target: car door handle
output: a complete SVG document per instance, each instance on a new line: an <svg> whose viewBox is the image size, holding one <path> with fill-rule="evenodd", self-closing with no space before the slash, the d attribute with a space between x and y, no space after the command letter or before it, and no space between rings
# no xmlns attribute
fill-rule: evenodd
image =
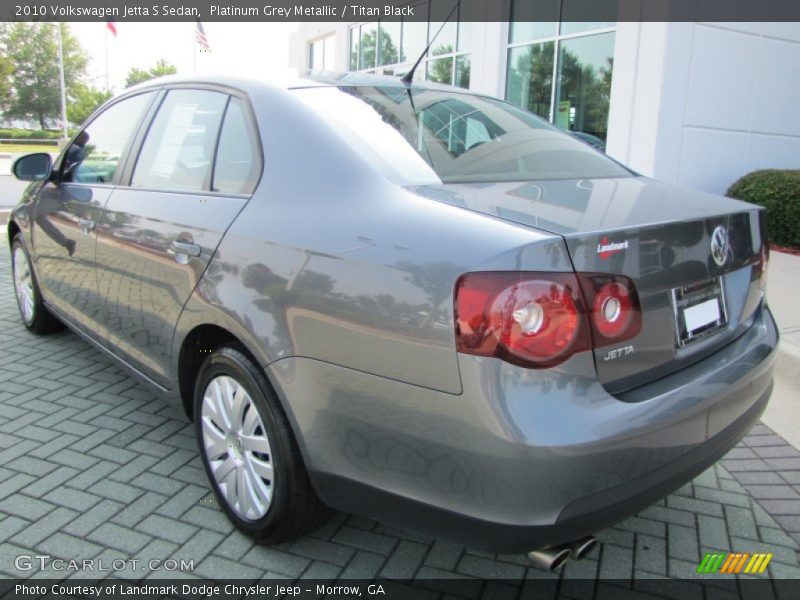
<svg viewBox="0 0 800 600"><path fill-rule="evenodd" d="M191 243L176 241L171 241L170 253L175 255L180 254L196 257L200 256L202 252L201 247L198 245Z"/></svg>
<svg viewBox="0 0 800 600"><path fill-rule="evenodd" d="M96 228L96 221L88 219L79 218L77 221L80 229L83 234L87 235Z"/></svg>

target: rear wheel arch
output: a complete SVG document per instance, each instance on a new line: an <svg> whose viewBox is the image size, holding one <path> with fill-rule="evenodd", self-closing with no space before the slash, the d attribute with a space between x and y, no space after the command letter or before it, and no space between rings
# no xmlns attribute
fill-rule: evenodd
<svg viewBox="0 0 800 600"><path fill-rule="evenodd" d="M268 373L263 370L263 364L256 359L256 353L250 350L241 338L222 326L209 323L194 326L182 340L178 354L177 377L179 395L187 417L194 422L194 395L197 378L206 359L217 349L228 346L240 351L253 365L262 370L266 382L288 420L290 428L299 446L304 462L308 465L308 455L305 441L300 434L300 428L291 407L279 391ZM316 483L312 478L312 485L317 488Z"/></svg>
<svg viewBox="0 0 800 600"><path fill-rule="evenodd" d="M194 388L197 376L204 361L217 349L223 346L232 346L242 353L258 367L259 363L255 358L253 354L238 337L226 329L217 325L209 324L202 324L194 327L184 338L181 344L178 363L178 383L181 400L188 417L193 420Z"/></svg>
<svg viewBox="0 0 800 600"><path fill-rule="evenodd" d="M10 220L8 226L8 243L10 248L13 243L13 241L18 234L22 231L18 224L14 220Z"/></svg>

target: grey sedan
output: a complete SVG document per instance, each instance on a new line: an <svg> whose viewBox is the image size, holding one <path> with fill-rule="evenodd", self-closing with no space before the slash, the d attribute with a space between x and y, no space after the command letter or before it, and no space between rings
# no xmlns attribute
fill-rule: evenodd
<svg viewBox="0 0 800 600"><path fill-rule="evenodd" d="M372 76L325 73L304 76L286 88L238 78L159 79L128 91L100 108L52 165L48 154L18 159L14 174L30 182L7 227L21 320L39 335L66 324L165 396L181 404L195 424L204 465L220 504L239 529L270 544L294 538L322 523L330 507L371 516L496 552L532 551L531 558L552 567L589 549L594 531L622 520L690 480L729 450L758 419L771 393L778 333L765 300L768 249L760 208L742 202L678 188L640 176L540 119L506 102L443 86Z"/></svg>

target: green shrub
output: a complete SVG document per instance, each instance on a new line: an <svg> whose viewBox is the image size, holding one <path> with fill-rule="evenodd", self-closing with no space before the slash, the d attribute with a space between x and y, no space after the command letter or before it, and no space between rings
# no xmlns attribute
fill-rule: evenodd
<svg viewBox="0 0 800 600"><path fill-rule="evenodd" d="M38 139L59 139L62 135L62 130L30 130L18 128L0 128L0 139L13 139L17 140ZM70 135L73 133L71 130Z"/></svg>
<svg viewBox="0 0 800 600"><path fill-rule="evenodd" d="M800 170L759 170L743 176L728 189L727 196L760 205L766 208L766 218L767 232L770 242L783 246L800 248Z"/></svg>

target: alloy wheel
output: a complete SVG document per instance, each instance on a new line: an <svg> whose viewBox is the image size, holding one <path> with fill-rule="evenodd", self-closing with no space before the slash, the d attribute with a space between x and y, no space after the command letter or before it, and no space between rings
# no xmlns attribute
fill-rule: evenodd
<svg viewBox="0 0 800 600"><path fill-rule="evenodd" d="M33 322L35 309L34 304L34 291L33 280L30 265L26 253L22 247L18 246L14 249L13 258L13 275L17 299L23 319L28 324Z"/></svg>
<svg viewBox="0 0 800 600"><path fill-rule="evenodd" d="M204 450L217 486L230 508L241 518L254 521L265 516L270 507L274 487L273 458L266 429L252 399L246 389L233 377L222 375L211 380L205 390L202 403L201 426Z"/></svg>

